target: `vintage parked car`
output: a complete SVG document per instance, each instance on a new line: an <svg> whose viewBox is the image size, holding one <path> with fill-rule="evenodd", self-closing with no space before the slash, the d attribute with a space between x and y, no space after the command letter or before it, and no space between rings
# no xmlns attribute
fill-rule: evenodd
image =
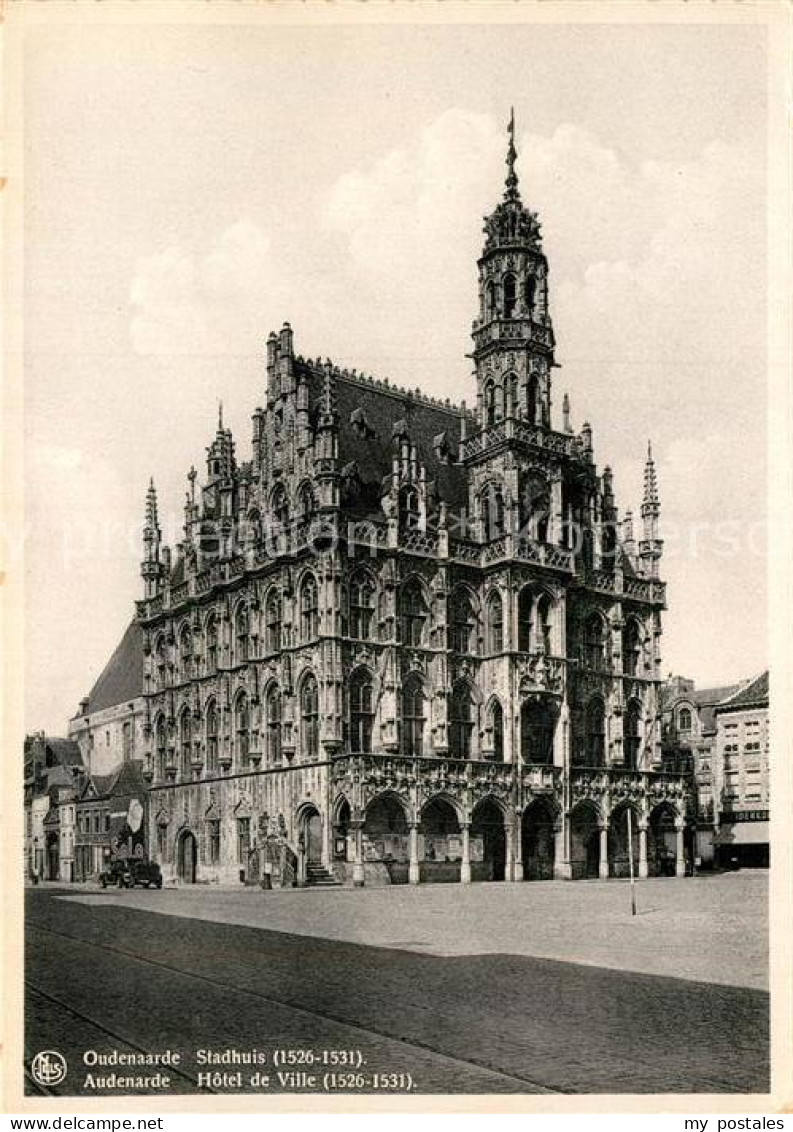
<svg viewBox="0 0 793 1132"><path fill-rule="evenodd" d="M100 875L100 883L103 888L114 884L121 888L131 888L137 885L162 888L162 875L160 867L157 863L135 858L130 859L119 859L112 861Z"/></svg>

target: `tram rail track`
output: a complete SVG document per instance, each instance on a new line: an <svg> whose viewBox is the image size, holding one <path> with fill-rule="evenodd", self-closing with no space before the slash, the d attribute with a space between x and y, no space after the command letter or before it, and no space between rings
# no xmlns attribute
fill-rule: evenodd
<svg viewBox="0 0 793 1132"><path fill-rule="evenodd" d="M505 1071L476 1058L465 1058L442 1051L429 1044L350 1021L342 1016L297 1005L290 1001L224 980L186 970L173 964L139 955L132 951L115 945L92 940L30 921L27 931L35 931L61 938L88 948L94 948L178 977L212 987L222 992L229 991L285 1010L305 1019L316 1020L342 1027L365 1038L394 1043L407 1049L415 1049L453 1067L487 1073L495 1078L521 1087L521 1091L549 1095L562 1095L561 1090L551 1088L525 1075ZM127 1038L120 1035L113 1035L115 1040L140 1048ZM98 1024L109 1034L108 1028ZM86 1018L92 1025L98 1023Z"/></svg>

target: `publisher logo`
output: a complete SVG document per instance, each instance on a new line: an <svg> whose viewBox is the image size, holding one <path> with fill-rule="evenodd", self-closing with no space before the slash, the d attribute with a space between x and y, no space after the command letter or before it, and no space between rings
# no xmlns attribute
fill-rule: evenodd
<svg viewBox="0 0 793 1132"><path fill-rule="evenodd" d="M61 1083L67 1075L67 1064L63 1055L56 1051L46 1050L38 1053L33 1059L31 1065L31 1073L37 1084L50 1087Z"/></svg>

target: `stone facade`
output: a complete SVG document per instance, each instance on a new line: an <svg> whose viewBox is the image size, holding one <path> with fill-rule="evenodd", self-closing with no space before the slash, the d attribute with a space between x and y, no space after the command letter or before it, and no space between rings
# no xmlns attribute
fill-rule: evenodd
<svg viewBox="0 0 793 1132"><path fill-rule="evenodd" d="M231 882L269 875L284 884L332 873L351 884L622 875L628 866L628 812L637 872L684 871L683 839L689 778L663 770L659 704L661 615L665 605L655 465L648 452L639 541L630 512L619 519L610 469L596 470L590 425L575 433L565 397L561 429L553 426L552 389L555 344L539 221L520 201L511 133L505 195L485 224L486 241L479 263L479 311L473 327L476 408L458 407L296 354L289 324L268 339L262 406L254 411L251 459L242 462L221 417L207 456L205 481L189 471L183 540L172 552L162 542L153 483L147 495L143 562L144 596L136 608L144 660L141 752L150 789L150 841L167 877Z"/></svg>

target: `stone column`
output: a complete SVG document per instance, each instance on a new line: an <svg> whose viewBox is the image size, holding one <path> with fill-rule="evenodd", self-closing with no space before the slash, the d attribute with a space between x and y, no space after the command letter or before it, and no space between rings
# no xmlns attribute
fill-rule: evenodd
<svg viewBox="0 0 793 1132"><path fill-rule="evenodd" d="M684 826L681 821L676 824L676 860L675 873L676 877L685 877L684 833Z"/></svg>
<svg viewBox="0 0 793 1132"><path fill-rule="evenodd" d="M418 854L418 823L412 822L409 828L409 859L408 880L410 885L418 885L420 882L420 868Z"/></svg>
<svg viewBox="0 0 793 1132"><path fill-rule="evenodd" d="M519 811L515 816L514 821L514 844L513 881L520 882L524 880L522 854L522 815Z"/></svg>
<svg viewBox="0 0 793 1132"><path fill-rule="evenodd" d="M362 836L363 820L359 820L350 823L350 827L354 835L353 869L352 878L354 887L364 887L364 871L362 847Z"/></svg>
<svg viewBox="0 0 793 1132"><path fill-rule="evenodd" d="M516 879L514 869L515 865L514 858L514 828L511 822L508 820L505 824L505 855L506 859L505 864L505 881L512 882Z"/></svg>
<svg viewBox="0 0 793 1132"><path fill-rule="evenodd" d="M638 874L639 879L646 879L649 874L647 854L647 824L645 820L641 820L638 825L639 851Z"/></svg>
<svg viewBox="0 0 793 1132"><path fill-rule="evenodd" d="M608 822L599 826L600 834L599 878L600 879L608 879L609 875L608 846Z"/></svg>
<svg viewBox="0 0 793 1132"><path fill-rule="evenodd" d="M470 829L470 822L461 822L462 844L462 856L460 872L460 884L469 884L471 880L470 851L470 841L469 837Z"/></svg>
<svg viewBox="0 0 793 1132"><path fill-rule="evenodd" d="M572 872L566 842L569 835L569 821L565 822L561 816L554 824L554 854L553 875L555 880L562 880L571 879Z"/></svg>

